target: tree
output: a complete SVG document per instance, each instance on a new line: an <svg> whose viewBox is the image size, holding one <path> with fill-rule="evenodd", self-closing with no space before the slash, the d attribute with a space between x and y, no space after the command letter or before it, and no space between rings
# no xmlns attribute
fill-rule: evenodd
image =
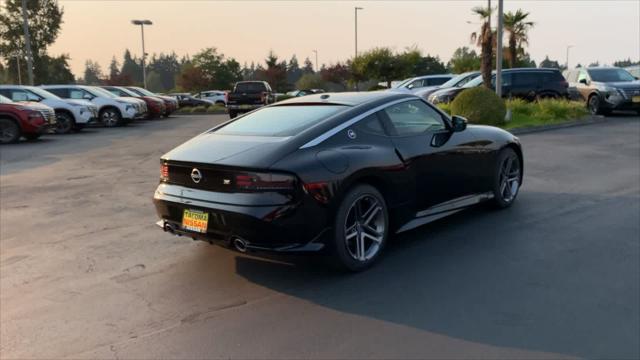
<svg viewBox="0 0 640 360"><path fill-rule="evenodd" d="M119 65L115 57L116 56L113 56L109 66L109 80L117 78L120 74Z"/></svg>
<svg viewBox="0 0 640 360"><path fill-rule="evenodd" d="M176 84L179 89L183 91L190 91L197 92L207 90L209 83L205 76L204 72L198 67L190 63L186 63L182 68L180 73L176 79Z"/></svg>
<svg viewBox="0 0 640 360"><path fill-rule="evenodd" d="M230 89L234 83L242 79L240 64L234 58L226 59L225 58L224 54L217 52L217 48L207 48L192 57L192 64L200 70L204 79L210 88L219 89Z"/></svg>
<svg viewBox="0 0 640 360"><path fill-rule="evenodd" d="M286 91L289 87L287 80L287 66L285 61L278 61L277 55L271 50L265 60L266 68L259 66L255 70L256 79L266 81L271 85L271 87L280 91Z"/></svg>
<svg viewBox="0 0 640 360"><path fill-rule="evenodd" d="M600 65L599 61L596 61L591 63L587 66L590 67L599 67Z"/></svg>
<svg viewBox="0 0 640 360"><path fill-rule="evenodd" d="M27 4L27 12L30 34L34 71L34 83L41 83L48 82L48 73L37 67L41 66L45 67L51 64L53 58L47 57L47 47L53 43L58 35L62 21L63 11L58 5L57 0L29 0ZM19 53L24 54L24 43L22 9L22 0L4 0L4 8L0 13L0 56L7 60L14 54ZM9 61L8 65L10 73L17 73L15 61ZM22 74L27 74L26 61L21 61ZM62 64L58 61L57 65Z"/></svg>
<svg viewBox="0 0 640 360"><path fill-rule="evenodd" d="M640 65L640 60L638 61L632 61L632 59L631 58L627 58L629 59L616 61L613 64L614 67L628 67L633 66Z"/></svg>
<svg viewBox="0 0 640 360"><path fill-rule="evenodd" d="M455 50L447 66L451 72L456 73L462 73L470 71L475 71L480 69L481 60L475 51L470 49L467 47L462 47Z"/></svg>
<svg viewBox="0 0 640 360"><path fill-rule="evenodd" d="M167 90L168 89L165 89L163 84L161 75L156 72L152 70L147 72L147 89L153 92L163 92Z"/></svg>
<svg viewBox="0 0 640 360"><path fill-rule="evenodd" d="M290 84L294 84L301 78L303 74L303 70L299 67L299 64L296 56L294 54L289 61L288 65L287 66L287 83Z"/></svg>
<svg viewBox="0 0 640 360"><path fill-rule="evenodd" d="M161 92L167 91L175 87L175 77L180 71L180 64L176 54L175 53L167 54L160 53L159 55L154 54L151 59L148 66L148 71L155 72L158 76L160 82L158 91Z"/></svg>
<svg viewBox="0 0 640 360"><path fill-rule="evenodd" d="M295 84L297 89L322 89L326 87L324 82L319 74L304 74Z"/></svg>
<svg viewBox="0 0 640 360"><path fill-rule="evenodd" d="M481 28L479 32L473 32L471 35L471 43L475 42L481 49L481 64L480 68L482 75L484 87L491 88L493 49L493 33L490 27L491 8L487 7L476 7L471 10L475 15L479 16L482 22Z"/></svg>
<svg viewBox="0 0 640 360"><path fill-rule="evenodd" d="M120 73L123 78L127 78L131 80L135 84L141 85L143 81L142 76L142 69L141 62L137 59L132 57L130 51L126 48L123 58L123 62L122 67Z"/></svg>
<svg viewBox="0 0 640 360"><path fill-rule="evenodd" d="M553 68L560 69L564 68L559 64L559 62L555 60L550 60L548 54L543 61L539 64L540 68Z"/></svg>
<svg viewBox="0 0 640 360"><path fill-rule="evenodd" d="M60 55L56 57L52 57L46 54L38 58L37 62L34 62L34 78L39 79L37 84L71 84L75 83L75 78L71 71L68 63L69 57L67 54Z"/></svg>
<svg viewBox="0 0 640 360"><path fill-rule="evenodd" d="M343 90L347 90L347 83L351 76L351 72L349 66L341 63L337 63L324 68L321 70L320 75L323 81L337 84L341 86Z"/></svg>
<svg viewBox="0 0 640 360"><path fill-rule="evenodd" d="M515 13L511 12L504 13L504 28L508 35L508 55L509 67L512 68L516 67L519 52L524 53L523 47L528 44L528 32L536 23L527 20L529 13L518 9Z"/></svg>
<svg viewBox="0 0 640 360"><path fill-rule="evenodd" d="M85 63L84 78L84 83L88 85L101 85L103 76L101 68L98 63L88 59Z"/></svg>
<svg viewBox="0 0 640 360"><path fill-rule="evenodd" d="M441 74L446 73L447 69L445 65L438 56L432 56L428 55L424 57L420 57L417 61L412 67L410 76L417 76L437 74Z"/></svg>
<svg viewBox="0 0 640 360"><path fill-rule="evenodd" d="M314 66L310 59L308 58L309 57L305 58L303 69L302 69L305 74L314 73Z"/></svg>

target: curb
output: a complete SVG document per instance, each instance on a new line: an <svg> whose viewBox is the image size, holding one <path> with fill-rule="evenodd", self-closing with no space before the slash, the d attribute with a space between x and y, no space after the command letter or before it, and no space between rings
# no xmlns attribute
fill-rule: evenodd
<svg viewBox="0 0 640 360"><path fill-rule="evenodd" d="M557 124L527 127L517 128L506 130L515 135L520 135L547 131L566 128L587 125L602 123L607 121L607 117L596 115L590 115L579 119Z"/></svg>
<svg viewBox="0 0 640 360"><path fill-rule="evenodd" d="M224 112L220 111L222 112L201 113L175 113L171 115L185 115L190 116L194 115L198 116L213 115L224 115L228 114L225 110Z"/></svg>

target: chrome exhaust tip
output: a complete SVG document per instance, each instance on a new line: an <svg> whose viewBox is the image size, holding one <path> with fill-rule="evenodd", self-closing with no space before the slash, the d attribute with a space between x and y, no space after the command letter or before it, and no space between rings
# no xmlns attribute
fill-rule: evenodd
<svg viewBox="0 0 640 360"><path fill-rule="evenodd" d="M242 239L238 237L234 237L233 242L234 247L239 251L239 252L244 253L247 251L247 242Z"/></svg>

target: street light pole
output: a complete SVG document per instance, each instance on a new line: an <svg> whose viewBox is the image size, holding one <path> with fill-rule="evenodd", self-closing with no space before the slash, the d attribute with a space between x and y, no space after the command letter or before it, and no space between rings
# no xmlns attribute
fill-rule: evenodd
<svg viewBox="0 0 640 360"><path fill-rule="evenodd" d="M142 63L143 81L143 85L146 90L147 85L146 78L146 68L145 64L146 60L145 41L144 36L144 25L152 25L153 23L149 20L132 20L131 23L135 25L140 25L141 27L142 45Z"/></svg>
<svg viewBox="0 0 640 360"><path fill-rule="evenodd" d="M316 72L320 71L319 70L318 63L318 52L317 50L313 50L313 51L315 54L315 58Z"/></svg>
<svg viewBox="0 0 640 360"><path fill-rule="evenodd" d="M502 76L501 78L503 55L503 44L502 46L503 38L503 0L498 0L498 22L497 35L496 74L496 94L500 97L502 97Z"/></svg>
<svg viewBox="0 0 640 360"><path fill-rule="evenodd" d="M357 58L358 54L358 10L363 10L363 8L361 7L356 7L354 8L355 16L355 50L354 63ZM358 91L358 83L356 79L356 91Z"/></svg>
<svg viewBox="0 0 640 360"><path fill-rule="evenodd" d="M569 69L569 50L573 47L575 46L571 45L568 45L566 48L566 61L565 65L567 70Z"/></svg>
<svg viewBox="0 0 640 360"><path fill-rule="evenodd" d="M27 59L27 65L28 77L29 85L34 86L33 66L33 62L29 29L27 13L27 4L26 0L22 0L22 6L23 28L25 40L25 44Z"/></svg>

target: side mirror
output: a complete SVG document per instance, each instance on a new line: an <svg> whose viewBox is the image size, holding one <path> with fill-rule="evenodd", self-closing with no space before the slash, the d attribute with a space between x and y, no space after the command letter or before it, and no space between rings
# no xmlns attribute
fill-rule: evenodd
<svg viewBox="0 0 640 360"><path fill-rule="evenodd" d="M466 118L459 116L454 115L453 117L452 115L452 128L453 132L460 132L464 131L467 127L468 120Z"/></svg>
<svg viewBox="0 0 640 360"><path fill-rule="evenodd" d="M89 101L93 99L93 96L89 95L90 94L85 94L84 96L83 94L83 99L88 100L89 100Z"/></svg>
<svg viewBox="0 0 640 360"><path fill-rule="evenodd" d="M586 79L580 79L579 82L580 83L587 85L588 85L588 80Z"/></svg>

